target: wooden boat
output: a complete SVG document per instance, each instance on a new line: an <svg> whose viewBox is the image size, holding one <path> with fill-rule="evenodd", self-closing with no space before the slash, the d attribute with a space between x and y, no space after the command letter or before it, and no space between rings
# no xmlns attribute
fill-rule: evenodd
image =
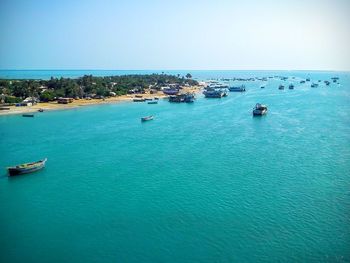
<svg viewBox="0 0 350 263"><path fill-rule="evenodd" d="M146 116L141 118L142 123L143 122L153 120L154 118L151 114L150 116Z"/></svg>
<svg viewBox="0 0 350 263"><path fill-rule="evenodd" d="M21 116L26 117L34 117L34 114L24 114Z"/></svg>
<svg viewBox="0 0 350 263"><path fill-rule="evenodd" d="M133 102L143 102L146 100L142 98L135 98L134 97Z"/></svg>
<svg viewBox="0 0 350 263"><path fill-rule="evenodd" d="M267 106L265 105L263 105L259 103L257 103L253 110L253 116L261 116L266 114L267 112Z"/></svg>
<svg viewBox="0 0 350 263"><path fill-rule="evenodd" d="M25 174L34 172L40 170L45 167L45 164L47 160L47 158L44 159L36 162L31 163L27 163L7 168L10 176Z"/></svg>
<svg viewBox="0 0 350 263"><path fill-rule="evenodd" d="M158 104L158 101L149 101L148 104Z"/></svg>
<svg viewBox="0 0 350 263"><path fill-rule="evenodd" d="M246 90L244 85L240 86L237 87L233 86L228 88L230 92L242 92L246 91Z"/></svg>

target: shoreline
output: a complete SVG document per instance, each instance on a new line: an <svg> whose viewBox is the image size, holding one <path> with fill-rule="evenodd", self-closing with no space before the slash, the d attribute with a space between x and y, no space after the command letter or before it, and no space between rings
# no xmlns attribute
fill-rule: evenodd
<svg viewBox="0 0 350 263"><path fill-rule="evenodd" d="M136 95L142 95L142 98L146 98L148 99L156 97L162 99L169 97L159 90L156 94L152 94L148 93L144 94L130 94L102 99L89 99L91 100L83 99L75 100L71 103L67 104L60 104L56 101L52 102L46 102L38 103L32 106L23 106L19 107L13 106L7 106L11 109L7 110L0 110L0 117L3 116L15 115L33 113L38 112L39 109L43 109L45 113L45 111L63 110L76 109L80 107L89 106L111 104L115 104L125 102L133 102L133 99L137 98ZM183 88L182 92L192 92L196 94L200 93L201 87L195 86L196 87Z"/></svg>

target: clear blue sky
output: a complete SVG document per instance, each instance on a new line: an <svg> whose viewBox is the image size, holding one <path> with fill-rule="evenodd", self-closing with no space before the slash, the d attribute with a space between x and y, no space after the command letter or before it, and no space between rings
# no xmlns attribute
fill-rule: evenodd
<svg viewBox="0 0 350 263"><path fill-rule="evenodd" d="M168 1L154 0L144 1L94 0L0 0L0 69L305 69L328 70L350 70L350 0L284 0L278 1L248 0L242 1L228 0L202 1L188 0Z"/></svg>

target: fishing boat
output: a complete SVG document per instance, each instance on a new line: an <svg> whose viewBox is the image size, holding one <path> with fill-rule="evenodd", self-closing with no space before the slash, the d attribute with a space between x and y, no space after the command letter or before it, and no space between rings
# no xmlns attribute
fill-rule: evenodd
<svg viewBox="0 0 350 263"><path fill-rule="evenodd" d="M45 167L45 164L47 160L47 158L44 159L36 162L21 164L16 166L10 167L7 168L10 176L25 174L34 172L40 170Z"/></svg>
<svg viewBox="0 0 350 263"><path fill-rule="evenodd" d="M134 97L133 102L143 102L146 100L142 98L135 98Z"/></svg>
<svg viewBox="0 0 350 263"><path fill-rule="evenodd" d="M194 94L190 93L185 93L187 94L182 94L169 96L169 102L182 103L190 103L194 102L195 98Z"/></svg>
<svg viewBox="0 0 350 263"><path fill-rule="evenodd" d="M208 89L207 87L207 89L203 91L203 95L204 94L206 98L220 98L225 97L227 96L227 92L225 90L221 89Z"/></svg>
<svg viewBox="0 0 350 263"><path fill-rule="evenodd" d="M151 114L150 116L146 116L141 118L142 123L143 122L153 120L154 118Z"/></svg>
<svg viewBox="0 0 350 263"><path fill-rule="evenodd" d="M292 84L290 84L289 87L289 89L294 89L294 85Z"/></svg>
<svg viewBox="0 0 350 263"><path fill-rule="evenodd" d="M278 87L279 90L284 90L284 86L283 85L279 85L279 89Z"/></svg>
<svg viewBox="0 0 350 263"><path fill-rule="evenodd" d="M253 110L253 116L261 116L266 114L267 112L267 106L265 105L263 105L259 103L257 103Z"/></svg>
<svg viewBox="0 0 350 263"><path fill-rule="evenodd" d="M163 93L167 95L175 95L179 93L179 89L171 88L165 88L167 89L163 89Z"/></svg>
<svg viewBox="0 0 350 263"><path fill-rule="evenodd" d="M230 92L242 92L246 91L246 90L244 85L240 86L237 87L233 86L228 88Z"/></svg>
<svg viewBox="0 0 350 263"><path fill-rule="evenodd" d="M158 104L158 101L148 101L148 104Z"/></svg>
<svg viewBox="0 0 350 263"><path fill-rule="evenodd" d="M23 114L22 117L34 117L34 114Z"/></svg>

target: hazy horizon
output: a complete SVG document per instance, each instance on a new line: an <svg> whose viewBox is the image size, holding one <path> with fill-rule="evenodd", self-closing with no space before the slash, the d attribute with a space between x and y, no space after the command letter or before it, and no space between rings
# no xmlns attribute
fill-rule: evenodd
<svg viewBox="0 0 350 263"><path fill-rule="evenodd" d="M70 1L17 0L11 1L5 0L0 3L0 33L3 37L0 46L0 69L5 70L265 70L269 71L284 70L350 71L350 34L347 26L350 22L350 2L345 0L297 1L286 0L282 2L249 0L243 3L239 1L170 1L164 2L156 0L141 3L134 1Z"/></svg>

